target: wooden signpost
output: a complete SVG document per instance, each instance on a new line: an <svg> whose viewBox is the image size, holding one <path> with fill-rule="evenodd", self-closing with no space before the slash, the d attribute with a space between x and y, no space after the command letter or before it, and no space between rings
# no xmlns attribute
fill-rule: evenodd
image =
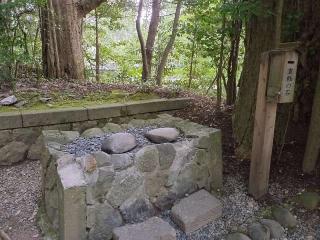
<svg viewBox="0 0 320 240"><path fill-rule="evenodd" d="M254 122L254 132L252 149L250 173L249 186L249 193L256 199L260 198L268 192L269 175L270 169L273 142L275 125L277 108L277 103L288 103L293 102L298 59L298 53L294 50L284 50L275 50L263 53L261 59L259 79L257 90L256 108Z"/></svg>

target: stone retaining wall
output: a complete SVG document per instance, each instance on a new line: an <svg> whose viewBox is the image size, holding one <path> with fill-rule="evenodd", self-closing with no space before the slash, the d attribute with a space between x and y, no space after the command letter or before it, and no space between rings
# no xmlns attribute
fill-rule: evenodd
<svg viewBox="0 0 320 240"><path fill-rule="evenodd" d="M178 99L162 99L148 100L119 104L110 104L94 106L88 106L72 108L65 108L50 110L27 111L9 112L0 113L0 165L10 165L27 159L36 160L40 160L39 137L42 130L50 130L79 131L81 132L86 129L97 126L103 127L107 121L119 121L119 118L127 122L136 115L149 115L153 113L165 111L173 111L186 107L191 100L187 98L180 98Z"/></svg>
<svg viewBox="0 0 320 240"><path fill-rule="evenodd" d="M44 130L40 137L39 144L41 151L42 178L43 206L46 220L51 229L58 234L59 238L64 240L111 239L113 228L129 223L139 222L151 217L171 207L175 201L193 192L203 188L209 191L219 188L222 184L222 171L221 134L220 130L210 128L166 114L161 114L154 117L149 116L148 119L133 119L127 122L128 118L120 119L124 124L107 124L104 129L112 132L132 127L154 126L161 127L175 127L188 138L177 142L148 145L133 153L109 154L100 151L79 157L62 151L65 144L72 142L81 134L77 131Z"/></svg>

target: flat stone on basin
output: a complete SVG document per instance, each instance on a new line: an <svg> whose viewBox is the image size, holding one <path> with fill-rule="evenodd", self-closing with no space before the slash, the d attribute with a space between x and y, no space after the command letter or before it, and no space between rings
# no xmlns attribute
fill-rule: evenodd
<svg viewBox="0 0 320 240"><path fill-rule="evenodd" d="M129 151L136 147L137 144L135 136L129 133L115 133L117 134L112 134L111 136L104 140L102 142L101 150L107 153L116 154L124 153Z"/></svg>
<svg viewBox="0 0 320 240"><path fill-rule="evenodd" d="M163 143L172 142L176 140L178 140L177 139L179 135L179 131L175 128L158 128L147 132L145 135L151 142L156 143Z"/></svg>
<svg viewBox="0 0 320 240"><path fill-rule="evenodd" d="M183 199L177 204L172 208L172 212L173 220L176 224L182 228L185 233L190 233L206 225L217 218L219 218L222 214L222 205L220 201L205 190L201 190Z"/></svg>
<svg viewBox="0 0 320 240"><path fill-rule="evenodd" d="M153 217L148 220L144 222L136 224L128 225L121 227L115 228L113 232L113 239L116 240L172 240L176 240L176 233L174 229L168 223L157 217Z"/></svg>

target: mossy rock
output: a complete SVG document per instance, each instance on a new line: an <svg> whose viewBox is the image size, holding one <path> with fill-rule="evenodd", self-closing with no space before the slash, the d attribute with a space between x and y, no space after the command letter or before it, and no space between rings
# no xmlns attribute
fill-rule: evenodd
<svg viewBox="0 0 320 240"><path fill-rule="evenodd" d="M297 220L293 214L287 209L283 207L277 206L276 206L272 208L272 214L274 219L278 222L284 227L288 228L292 228L296 227L297 223Z"/></svg>
<svg viewBox="0 0 320 240"><path fill-rule="evenodd" d="M320 200L320 195L318 193L314 192L303 192L298 198L298 203L304 207L305 208L310 210L314 210L318 207Z"/></svg>

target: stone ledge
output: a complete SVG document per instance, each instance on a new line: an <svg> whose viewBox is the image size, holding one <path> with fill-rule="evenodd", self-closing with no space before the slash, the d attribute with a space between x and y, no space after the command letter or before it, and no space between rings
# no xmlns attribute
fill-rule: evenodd
<svg viewBox="0 0 320 240"><path fill-rule="evenodd" d="M105 105L87 106L86 107L88 111L88 119L91 120L95 120L107 118L118 117L123 115L125 110L125 105L123 104L103 104Z"/></svg>
<svg viewBox="0 0 320 240"><path fill-rule="evenodd" d="M150 113L176 110L185 108L189 104L190 100L189 98L176 98L174 99L155 99L119 104L108 104L93 106L89 106L65 108L44 110L27 110L16 112L8 112L0 113L0 130L11 129L26 127L31 127L52 125L78 122L90 120L96 120L117 117L121 117L145 113Z"/></svg>
<svg viewBox="0 0 320 240"><path fill-rule="evenodd" d="M88 113L86 108L82 107L76 107L74 108L64 108L51 110L35 111L22 111L22 115L23 127L27 127L42 126L47 125L60 124L74 122L84 121L88 120Z"/></svg>
<svg viewBox="0 0 320 240"><path fill-rule="evenodd" d="M127 115L134 115L138 114L147 113L157 112L174 110L181 109L187 107L189 102L190 102L190 98L180 98L178 99L160 99L144 101L134 102L126 104L126 109Z"/></svg>
<svg viewBox="0 0 320 240"><path fill-rule="evenodd" d="M20 112L3 112L5 113L0 113L0 129L8 129L19 128L23 127L22 121L22 117Z"/></svg>

